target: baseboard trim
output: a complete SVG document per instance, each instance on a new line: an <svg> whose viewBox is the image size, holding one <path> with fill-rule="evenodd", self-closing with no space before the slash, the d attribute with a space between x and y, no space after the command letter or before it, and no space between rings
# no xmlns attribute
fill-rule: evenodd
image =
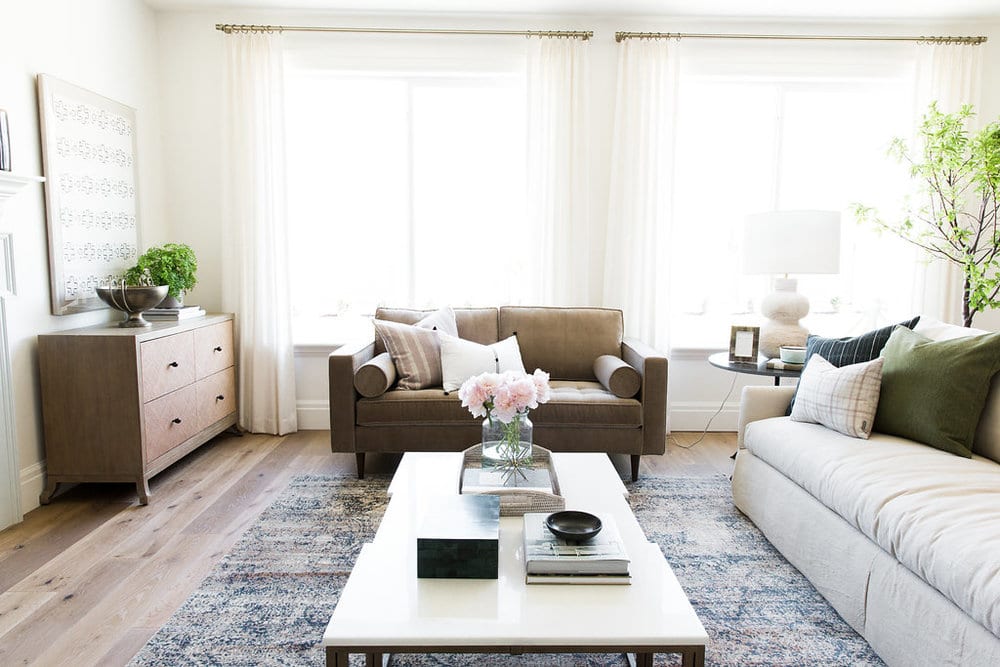
<svg viewBox="0 0 1000 667"><path fill-rule="evenodd" d="M34 509L40 506L39 498L44 488L46 466L44 460L20 470L19 476L21 496L21 510L24 515Z"/></svg>
<svg viewBox="0 0 1000 667"><path fill-rule="evenodd" d="M671 403L669 411L671 432L680 431L701 431L705 429L709 421L720 407L720 403L716 402L697 401L699 402L679 402ZM737 430L739 414L739 402L729 401L722 407L722 411L712 420L709 430L714 432L719 431L724 432Z"/></svg>
<svg viewBox="0 0 1000 667"><path fill-rule="evenodd" d="M297 412L297 416L298 430L329 430L330 426L329 402L324 400L298 400L296 404Z"/></svg>

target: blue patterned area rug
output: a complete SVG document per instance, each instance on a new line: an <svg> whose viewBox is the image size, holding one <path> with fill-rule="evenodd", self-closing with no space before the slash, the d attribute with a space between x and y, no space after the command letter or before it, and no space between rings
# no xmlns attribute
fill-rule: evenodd
<svg viewBox="0 0 1000 667"><path fill-rule="evenodd" d="M324 652L318 644L359 549L373 537L385 507L386 477L358 481L351 477L298 476L261 516L186 602L136 655L130 665L324 665ZM836 665L882 665L870 648L734 506L726 478L648 477L629 485L630 502L649 539L659 544L710 635L705 664L721 666ZM506 667L517 665L556 665L597 667L626 664L620 656L394 655L392 665ZM660 656L656 665L676 665L675 656Z"/></svg>

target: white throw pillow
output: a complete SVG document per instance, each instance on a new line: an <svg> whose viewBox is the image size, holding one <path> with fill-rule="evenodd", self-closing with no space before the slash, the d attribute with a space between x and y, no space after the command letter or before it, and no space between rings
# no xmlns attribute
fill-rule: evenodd
<svg viewBox="0 0 1000 667"><path fill-rule="evenodd" d="M445 306L429 314L424 317L413 325L422 328L435 330L453 336L458 337L457 325L455 312L451 307Z"/></svg>
<svg viewBox="0 0 1000 667"><path fill-rule="evenodd" d="M818 354L814 354L804 368L799 380L795 403L790 417L793 421L817 423L852 437L869 439L880 395L883 361L881 357L865 362L840 367L836 367Z"/></svg>
<svg viewBox="0 0 1000 667"><path fill-rule="evenodd" d="M444 390L448 392L458 390L467 379L485 372L504 372L508 371L525 372L516 336L512 336L506 339L490 345L484 345L438 332L441 348L441 364Z"/></svg>

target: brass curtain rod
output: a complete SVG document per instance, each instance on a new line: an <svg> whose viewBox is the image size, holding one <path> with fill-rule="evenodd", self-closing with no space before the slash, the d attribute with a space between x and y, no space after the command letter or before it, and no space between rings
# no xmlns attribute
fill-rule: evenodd
<svg viewBox="0 0 1000 667"><path fill-rule="evenodd" d="M640 32L620 31L615 33L616 42L620 42L626 39L675 39L679 40L683 38L784 40L816 40L839 41L910 41L934 44L957 44L978 45L988 41L986 36L966 36L962 37L946 36L876 36L854 35L806 35L752 34L676 33Z"/></svg>
<svg viewBox="0 0 1000 667"><path fill-rule="evenodd" d="M257 25L216 24L215 28L227 34L238 33L265 32L311 32L356 33L411 34L468 35L518 36L531 37L546 37L569 38L587 40L593 36L594 31L560 31L538 30L540 31L448 29L414 29L392 28L348 27Z"/></svg>

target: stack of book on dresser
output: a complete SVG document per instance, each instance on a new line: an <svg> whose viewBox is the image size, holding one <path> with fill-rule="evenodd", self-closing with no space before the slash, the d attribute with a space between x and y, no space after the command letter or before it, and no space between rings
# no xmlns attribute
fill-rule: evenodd
<svg viewBox="0 0 1000 667"><path fill-rule="evenodd" d="M142 315L147 319L153 321L176 321L189 319L203 316L207 313L204 309L196 305L177 308L155 308L145 311Z"/></svg>
<svg viewBox="0 0 1000 667"><path fill-rule="evenodd" d="M613 517L609 514L599 514L603 527L599 534L585 542L570 542L557 538L545 525L546 513L527 513L523 515L524 525L524 558L526 566L526 584L630 584L629 558Z"/></svg>

